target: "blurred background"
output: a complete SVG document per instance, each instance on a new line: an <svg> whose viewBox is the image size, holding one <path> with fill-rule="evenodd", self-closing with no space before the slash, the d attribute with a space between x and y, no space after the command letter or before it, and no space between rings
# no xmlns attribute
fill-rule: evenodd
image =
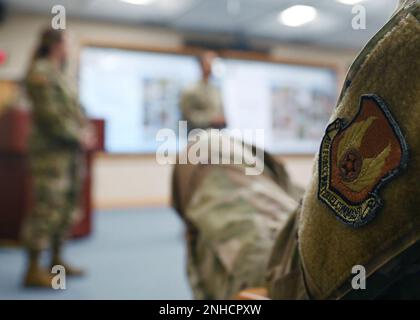
<svg viewBox="0 0 420 320"><path fill-rule="evenodd" d="M292 180L305 187L311 177L312 159L335 104L347 71L353 60L366 43L386 22L397 6L397 0L110 0L2 0L0 4L0 146L0 231L0 298L157 299L190 299L191 295L186 278L182 224L170 208L170 183L172 167L159 165L155 159L157 131L162 128L176 129L180 118L179 100L182 90L199 80L200 72L196 57L203 50L211 49L219 54L213 65L213 81L222 94L228 128L265 129L265 148L285 163ZM88 275L69 284L67 290L56 292L22 289L20 280L25 260L19 248L18 230L26 209L27 173L22 165L25 157L25 133L28 129L23 114L28 106L19 89L41 30L51 24L53 5L63 5L67 13L66 28L70 35L71 56L68 71L78 88L80 100L90 117L96 119L101 142L95 153L89 154L89 173L85 186L85 218L73 231L73 240L67 254L88 269ZM354 5L362 5L366 10L366 29L353 30Z"/></svg>

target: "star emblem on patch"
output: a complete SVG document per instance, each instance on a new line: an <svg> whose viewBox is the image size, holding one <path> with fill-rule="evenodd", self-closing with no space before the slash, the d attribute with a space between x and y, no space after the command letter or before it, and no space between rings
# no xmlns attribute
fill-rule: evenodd
<svg viewBox="0 0 420 320"><path fill-rule="evenodd" d="M383 205L379 192L382 187L388 183L402 170L406 167L408 160L408 147L400 128L389 110L385 101L377 95L371 94L361 96L359 110L356 116L350 120L338 118L328 126L321 143L319 157L319 175L318 198L331 209L339 220L353 227L359 227L372 220Z"/></svg>

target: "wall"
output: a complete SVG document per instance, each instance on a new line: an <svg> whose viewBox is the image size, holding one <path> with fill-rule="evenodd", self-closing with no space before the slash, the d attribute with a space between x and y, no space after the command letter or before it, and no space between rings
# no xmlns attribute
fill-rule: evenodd
<svg viewBox="0 0 420 320"><path fill-rule="evenodd" d="M17 91L17 89L15 83L11 81L0 80L0 112L10 104L16 99Z"/></svg>
<svg viewBox="0 0 420 320"><path fill-rule="evenodd" d="M111 155L101 154L96 157L94 172L94 202L97 208L133 207L142 205L151 206L165 205L169 202L171 167L158 165L153 156L135 155ZM142 28L106 23L90 22L75 20L68 20L68 27L71 32L71 39L74 57L77 57L78 46L85 42L105 42L123 46L134 46L138 45L171 49L181 48L182 44L182 35L168 30L152 28ZM39 30L49 22L48 17L28 14L20 14L9 17L5 24L0 27L0 46L8 52L9 60L5 66L0 67L0 80L21 79L26 69ZM309 47L273 46L272 55L277 57L310 62L335 65L339 76L337 87L341 86L345 72L355 54L354 52L336 52ZM285 164L293 180L302 185L306 185L310 181L313 155L306 156L282 156L278 158ZM72 69L75 76L77 68L77 59L73 59Z"/></svg>
<svg viewBox="0 0 420 320"><path fill-rule="evenodd" d="M97 208L115 208L132 207L144 205L149 206L155 206L168 205L170 196L170 186L172 169L172 165L157 165L154 155L146 156L129 155L125 156L117 155L105 155L101 154L96 156L94 173L95 177L95 182L94 199ZM301 186L305 186L311 177L313 158L312 156L279 156L278 159L284 163L292 179Z"/></svg>
<svg viewBox="0 0 420 320"><path fill-rule="evenodd" d="M181 35L170 31L157 28L139 28L115 24L81 21L83 20L67 19L67 26L70 35L69 39L71 43L73 60L70 69L74 73L77 68L77 56L79 45L88 42L108 42L117 45L119 44L155 46L165 48L176 48L182 45L182 39ZM23 76L27 67L32 52L37 40L40 30L49 25L50 21L49 17L45 16L26 14L11 14L6 20L4 24L0 26L0 47L6 50L9 56L9 59L5 66L0 66L0 79L17 80Z"/></svg>

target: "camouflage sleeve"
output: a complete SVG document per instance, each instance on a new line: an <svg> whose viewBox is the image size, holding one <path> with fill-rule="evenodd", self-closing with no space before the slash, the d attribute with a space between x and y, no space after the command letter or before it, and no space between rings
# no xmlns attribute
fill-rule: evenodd
<svg viewBox="0 0 420 320"><path fill-rule="evenodd" d="M224 106L223 99L220 90L216 90L217 100L217 114L220 116L225 117Z"/></svg>
<svg viewBox="0 0 420 320"><path fill-rule="evenodd" d="M206 128L209 124L208 114L200 108L198 99L190 92L185 92L181 98L181 106L182 116L185 121L191 122L193 126L197 127Z"/></svg>
<svg viewBox="0 0 420 320"><path fill-rule="evenodd" d="M86 109L83 105L79 103L78 96L77 94L73 94L71 100L69 100L73 107L74 112L74 117L75 121L78 121L79 125L79 127L88 127L89 125L89 121Z"/></svg>
<svg viewBox="0 0 420 320"><path fill-rule="evenodd" d="M309 297L306 290L303 272L302 271L299 253L297 236L299 220L299 215L301 208L300 205L289 218L284 228L279 233L271 251L271 256L267 268L266 285L270 299L279 300L285 300L308 299Z"/></svg>
<svg viewBox="0 0 420 320"><path fill-rule="evenodd" d="M71 102L64 92L62 92L57 88L56 84L43 73L33 72L28 77L26 82L28 91L33 103L33 113L34 117L41 128L45 132L53 139L67 144L80 145L80 122L73 119L62 112L64 108L62 108L63 105Z"/></svg>

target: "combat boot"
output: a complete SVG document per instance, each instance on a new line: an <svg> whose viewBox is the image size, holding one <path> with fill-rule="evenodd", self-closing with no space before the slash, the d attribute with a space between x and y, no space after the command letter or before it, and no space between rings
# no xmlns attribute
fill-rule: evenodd
<svg viewBox="0 0 420 320"><path fill-rule="evenodd" d="M34 287L47 288L51 288L52 281L53 277L46 269L42 268L39 264L39 252L35 252L31 251L33 252L29 252L29 263L27 271L25 276L23 285L26 287Z"/></svg>

